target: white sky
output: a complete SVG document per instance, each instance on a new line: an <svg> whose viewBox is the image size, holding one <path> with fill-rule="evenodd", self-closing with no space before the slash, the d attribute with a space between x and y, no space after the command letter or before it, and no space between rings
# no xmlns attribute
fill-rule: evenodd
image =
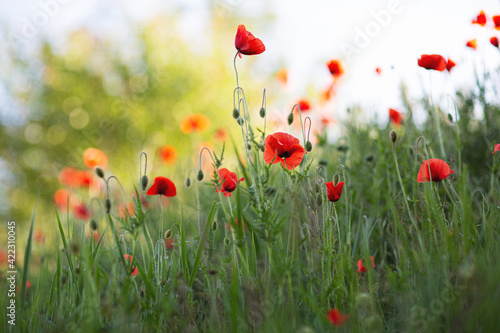
<svg viewBox="0 0 500 333"><path fill-rule="evenodd" d="M471 87L474 83L474 67L480 71L497 69L500 64L500 52L488 43L491 36L500 36L500 32L492 28L491 18L487 27L472 25L471 20L483 9L489 18L493 15L500 15L500 4L498 0L399 0L398 13L390 16L388 23L368 40L368 45L347 59L339 46L348 44L354 46L358 31L366 29L376 21L373 13L388 9L392 0L315 0L301 1L279 0L268 1L232 0L214 0L213 4L218 10L234 12L254 35L262 39L266 46L266 52L258 57L253 66L267 74L274 72L282 65L289 69L290 86L287 92L291 101L306 95L307 87L313 86L318 89L328 85L329 76L324 63L333 58L343 58L346 64L346 74L340 87L334 107L336 114L341 114L346 106L358 103L374 114L378 113L382 121L387 120L387 107L401 108L399 87L402 80L407 83L411 96L418 97L422 95L422 89L428 89L431 75L433 94L437 98L453 91L457 87ZM59 44L65 32L83 25L96 32L112 36L118 41L126 39L126 29L134 28L127 25L128 20L140 21L181 8L182 18L181 25L189 38L200 36L199 32L207 29L208 19L207 2L198 0L144 0L140 2L129 0L58 0L62 3L44 27L39 28L35 36L26 43L34 45L43 37L47 37ZM0 29L4 32L21 34L29 19L31 23L44 6L57 0L25 0L21 2L0 2ZM451 74L435 72L431 73L417 66L417 59L424 53L437 53L454 60L457 64ZM477 37L478 50L474 51L465 47L466 41ZM232 39L228 44L228 60L232 58L234 52ZM274 17L271 21L267 16L258 24L263 9ZM375 75L375 67L382 67L382 76Z"/></svg>

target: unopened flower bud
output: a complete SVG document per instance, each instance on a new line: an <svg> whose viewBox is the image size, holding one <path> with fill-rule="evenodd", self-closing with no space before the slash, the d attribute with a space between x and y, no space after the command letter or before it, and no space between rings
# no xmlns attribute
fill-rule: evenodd
<svg viewBox="0 0 500 333"><path fill-rule="evenodd" d="M144 191L147 187L148 183L148 179L147 175L143 175L141 180L142 190Z"/></svg>
<svg viewBox="0 0 500 333"><path fill-rule="evenodd" d="M265 108L261 108L260 110L260 114L261 118L264 118L266 114L266 112Z"/></svg>
<svg viewBox="0 0 500 333"><path fill-rule="evenodd" d="M185 185L188 189L191 185L191 181L190 177L187 177L185 181Z"/></svg>
<svg viewBox="0 0 500 333"><path fill-rule="evenodd" d="M320 206L322 205L323 200L321 194L318 194L316 200L317 205Z"/></svg>
<svg viewBox="0 0 500 333"><path fill-rule="evenodd" d="M395 143L397 140L397 133L394 129L392 130L391 130L390 134L390 138L393 143Z"/></svg>
<svg viewBox="0 0 500 333"><path fill-rule="evenodd" d="M328 165L328 161L323 159L319 160L318 164L323 166L327 166Z"/></svg>
<svg viewBox="0 0 500 333"><path fill-rule="evenodd" d="M216 231L218 226L216 221L214 221L212 225L212 230L215 231Z"/></svg>
<svg viewBox="0 0 500 333"><path fill-rule="evenodd" d="M248 144L247 146L247 150L250 151L251 149L251 144Z"/></svg>
<svg viewBox="0 0 500 333"><path fill-rule="evenodd" d="M98 177L103 178L104 180L105 175L103 169L98 166L96 166L95 171Z"/></svg>
<svg viewBox="0 0 500 333"><path fill-rule="evenodd" d="M98 227L96 222L93 218L92 220L91 218L90 225L91 230L96 231Z"/></svg>
<svg viewBox="0 0 500 333"><path fill-rule="evenodd" d="M230 242L229 238L227 237L225 237L224 240L224 244L225 246L229 246Z"/></svg>
<svg viewBox="0 0 500 333"><path fill-rule="evenodd" d="M317 183L315 183L315 192L318 193L321 191L321 188L319 184Z"/></svg>
<svg viewBox="0 0 500 333"><path fill-rule="evenodd" d="M307 141L305 145L305 148L309 153L312 149L312 143L309 141Z"/></svg>
<svg viewBox="0 0 500 333"><path fill-rule="evenodd" d="M291 113L288 115L287 122L288 120L288 125L291 125L293 123L294 117L293 113Z"/></svg>
<svg viewBox="0 0 500 333"><path fill-rule="evenodd" d="M235 108L233 111L233 117L234 119L238 119L240 117L240 113L238 109Z"/></svg>
<svg viewBox="0 0 500 333"><path fill-rule="evenodd" d="M111 210L111 202L109 198L107 200L106 198L105 204L106 214L109 214Z"/></svg>
<svg viewBox="0 0 500 333"><path fill-rule="evenodd" d="M197 174L197 179L198 181L202 181L204 177L203 171L200 169Z"/></svg>
<svg viewBox="0 0 500 333"><path fill-rule="evenodd" d="M448 115L448 119L452 124L453 122L453 118L451 114L449 112L448 114L447 117Z"/></svg>
<svg viewBox="0 0 500 333"><path fill-rule="evenodd" d="M334 185L337 185L339 183L340 179L340 178L339 174L335 174L334 177L333 181Z"/></svg>
<svg viewBox="0 0 500 333"><path fill-rule="evenodd" d="M172 235L172 230L170 229L166 231L164 235L164 237L165 239L169 239Z"/></svg>
<svg viewBox="0 0 500 333"><path fill-rule="evenodd" d="M244 124L244 119L240 117L238 118L237 119L237 123L241 126L245 125Z"/></svg>

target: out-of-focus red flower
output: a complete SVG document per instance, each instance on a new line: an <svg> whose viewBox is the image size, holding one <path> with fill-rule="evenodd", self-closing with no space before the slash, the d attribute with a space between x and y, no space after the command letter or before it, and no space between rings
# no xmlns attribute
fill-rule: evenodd
<svg viewBox="0 0 500 333"><path fill-rule="evenodd" d="M60 189L56 191L54 195L54 202L58 208L62 209L63 208L67 208L67 206L70 202L70 194L67 190L63 189Z"/></svg>
<svg viewBox="0 0 500 333"><path fill-rule="evenodd" d="M128 254L124 254L124 259L130 263L134 262L133 261L133 257L132 256ZM131 274L134 278L138 273L138 269L134 266L132 266L131 270Z"/></svg>
<svg viewBox="0 0 500 333"><path fill-rule="evenodd" d="M375 70L378 75L382 75L381 74L382 71L380 67L376 67L376 69Z"/></svg>
<svg viewBox="0 0 500 333"><path fill-rule="evenodd" d="M166 238L164 239L166 248L169 250L173 249L174 247L173 243L173 239L171 236L170 238Z"/></svg>
<svg viewBox="0 0 500 333"><path fill-rule="evenodd" d="M320 117L320 121L323 126L327 126L331 124L336 123L336 120L330 116L326 114L322 114Z"/></svg>
<svg viewBox="0 0 500 333"><path fill-rule="evenodd" d="M495 144L494 149L492 153L493 156L496 152L500 151L500 144Z"/></svg>
<svg viewBox="0 0 500 333"><path fill-rule="evenodd" d="M326 64L331 74L334 78L337 78L341 76L344 72L343 67L340 61L335 59L334 59L332 60L331 60Z"/></svg>
<svg viewBox="0 0 500 333"><path fill-rule="evenodd" d="M81 203L74 208L74 214L77 219L83 220L87 220L90 218L90 214L89 210L85 204Z"/></svg>
<svg viewBox="0 0 500 333"><path fill-rule="evenodd" d="M245 25L239 25L237 31L235 42L235 46L239 53L238 53L241 59L241 54L248 55L255 55L263 53L265 50L265 46L261 40L253 36L253 34L246 30Z"/></svg>
<svg viewBox="0 0 500 333"><path fill-rule="evenodd" d="M243 219L243 229L245 233L246 231L246 225ZM231 230L232 228L230 224L228 223L227 222L226 227L229 229L227 230ZM238 226L238 219L235 219L235 225Z"/></svg>
<svg viewBox="0 0 500 333"><path fill-rule="evenodd" d="M357 268L358 274L363 272L367 272L367 268L365 267L363 263L363 259L359 259L357 263L358 269ZM373 256L370 256L371 261L372 265L372 268L375 268L375 265Z"/></svg>
<svg viewBox="0 0 500 333"><path fill-rule="evenodd" d="M83 160L85 165L90 168L94 168L97 166L104 168L107 166L108 160L106 154L100 150L93 148L88 148L84 151L83 156Z"/></svg>
<svg viewBox="0 0 500 333"><path fill-rule="evenodd" d="M349 316L341 313L339 310L335 309L330 309L327 314L327 319L335 326L341 326L347 319L348 321Z"/></svg>
<svg viewBox="0 0 500 333"><path fill-rule="evenodd" d="M58 180L59 180L61 184L69 187L76 188L83 186L84 187L89 187L93 183L94 179L93 174L87 171L83 171L70 167L64 167L60 172L58 176Z"/></svg>
<svg viewBox="0 0 500 333"><path fill-rule="evenodd" d="M477 49L477 41L478 40L474 39L469 41L466 43L466 46L475 50Z"/></svg>
<svg viewBox="0 0 500 333"><path fill-rule="evenodd" d="M307 99L303 98L304 99L301 99L296 103L300 109L301 112L306 112L310 110L311 108L310 103Z"/></svg>
<svg viewBox="0 0 500 333"><path fill-rule="evenodd" d="M472 20L472 24L477 24L482 26L486 26L485 25L487 21L486 16L484 12L485 11L480 11L480 14L477 15L477 18Z"/></svg>
<svg viewBox="0 0 500 333"><path fill-rule="evenodd" d="M162 195L168 197L174 197L176 194L176 188L174 183L169 179L165 177L156 177L153 184L148 190L146 194L151 196L154 195Z"/></svg>
<svg viewBox="0 0 500 333"><path fill-rule="evenodd" d="M206 131L209 127L210 126L210 122L209 118L202 114L193 114L188 116L181 121L180 126L181 131L185 134L189 134L193 132L197 132L202 133Z"/></svg>
<svg viewBox="0 0 500 333"><path fill-rule="evenodd" d="M94 180L94 174L88 171L80 171L79 175L80 179L80 185L84 187L89 187L93 184Z"/></svg>
<svg viewBox="0 0 500 333"><path fill-rule="evenodd" d="M401 113L394 109L390 108L389 109L389 117L392 123L399 125L402 123L403 119L403 117Z"/></svg>
<svg viewBox="0 0 500 333"><path fill-rule="evenodd" d="M35 241L36 242L41 244L44 243L45 239L45 234L42 230L38 229L36 229L35 228L33 237Z"/></svg>
<svg viewBox="0 0 500 333"><path fill-rule="evenodd" d="M433 54L430 55L422 54L420 59L418 59L418 66L422 67L428 70L444 71L446 68L446 61L441 55Z"/></svg>
<svg viewBox="0 0 500 333"><path fill-rule="evenodd" d="M123 203L120 205L119 210L119 217L121 218L125 218L128 216L135 216L135 206L133 202L128 202L127 204Z"/></svg>
<svg viewBox="0 0 500 333"><path fill-rule="evenodd" d="M444 160L436 159L425 160L420 167L417 177L417 182L419 183L426 182L430 182L432 176L432 181L437 182L447 178L451 174L455 172L450 169L449 165ZM431 177L429 175L429 168L431 173Z"/></svg>
<svg viewBox="0 0 500 333"><path fill-rule="evenodd" d="M215 140L220 142L225 141L228 137L228 133L225 129L221 128L218 128L214 134L214 138Z"/></svg>
<svg viewBox="0 0 500 333"><path fill-rule="evenodd" d="M325 182L325 183L327 190L327 196L330 202L335 202L339 200L341 196L344 183L343 181L340 182L336 185L333 184L333 181L329 182Z"/></svg>
<svg viewBox="0 0 500 333"><path fill-rule="evenodd" d="M490 43L494 46L498 48L499 48L499 39L496 37L491 37L490 39Z"/></svg>
<svg viewBox="0 0 500 333"><path fill-rule="evenodd" d="M218 172L220 186L216 188L216 192L222 192L225 197L231 197L232 193L236 188L239 182L244 180L244 178L238 179L237 174L228 170L227 168L221 168Z"/></svg>
<svg viewBox="0 0 500 333"><path fill-rule="evenodd" d="M451 69L456 66L456 63L450 59L448 58L446 65L446 68L448 72L451 72Z"/></svg>
<svg viewBox="0 0 500 333"><path fill-rule="evenodd" d="M500 15L495 15L497 16L493 16L492 19L494 23L495 27L495 29L500 30Z"/></svg>
<svg viewBox="0 0 500 333"><path fill-rule="evenodd" d="M264 160L268 164L273 164L280 163L289 170L291 170L299 165L303 161L305 150L300 144L300 141L296 138L289 134L281 132L277 132L266 137L265 142Z"/></svg>
<svg viewBox="0 0 500 333"><path fill-rule="evenodd" d="M283 68L276 73L276 77L279 83L283 85L286 85L288 81L288 70L285 68Z"/></svg>
<svg viewBox="0 0 500 333"><path fill-rule="evenodd" d="M174 165L177 159L177 150L174 146L170 145L166 145L164 146L159 148L158 151L158 155L161 157L162 161L165 165Z"/></svg>

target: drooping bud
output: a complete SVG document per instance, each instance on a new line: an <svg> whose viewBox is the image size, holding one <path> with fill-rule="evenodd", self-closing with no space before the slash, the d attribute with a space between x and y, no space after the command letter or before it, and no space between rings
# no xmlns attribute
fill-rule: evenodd
<svg viewBox="0 0 500 333"><path fill-rule="evenodd" d="M266 112L265 108L261 108L260 110L260 114L261 118L264 118L266 116Z"/></svg>
<svg viewBox="0 0 500 333"><path fill-rule="evenodd" d="M96 231L98 227L96 221L93 219L91 219L90 222L90 226L91 230Z"/></svg>
<svg viewBox="0 0 500 333"><path fill-rule="evenodd" d="M95 171L98 177L103 178L104 180L105 175L103 169L98 166L96 166Z"/></svg>
<svg viewBox="0 0 500 333"><path fill-rule="evenodd" d="M251 149L251 144L248 144L247 146L247 150L250 151Z"/></svg>
<svg viewBox="0 0 500 333"><path fill-rule="evenodd" d="M197 179L198 181L202 181L204 177L204 174L202 170L200 169L197 174Z"/></svg>
<svg viewBox="0 0 500 333"><path fill-rule="evenodd" d="M240 113L238 109L235 108L233 111L233 117L234 119L238 119L240 117Z"/></svg>
<svg viewBox="0 0 500 333"><path fill-rule="evenodd" d="M143 175L142 179L141 180L142 189L143 191L146 190L148 183L148 179L147 175Z"/></svg>
<svg viewBox="0 0 500 333"><path fill-rule="evenodd" d="M397 133L394 129L392 130L391 130L390 134L390 138L393 143L395 143L397 140Z"/></svg>
<svg viewBox="0 0 500 333"><path fill-rule="evenodd" d="M109 214L111 210L111 202L109 198L107 200L106 198L105 204L106 214Z"/></svg>
<svg viewBox="0 0 500 333"><path fill-rule="evenodd" d="M449 112L448 114L447 117L448 115L448 119L452 124L453 122L453 118L451 114Z"/></svg>
<svg viewBox="0 0 500 333"><path fill-rule="evenodd" d="M340 178L339 174L335 174L333 180L334 185L337 185L339 183L340 179Z"/></svg>
<svg viewBox="0 0 500 333"><path fill-rule="evenodd" d="M309 153L312 149L312 143L309 141L307 141L305 145L305 148Z"/></svg>
<svg viewBox="0 0 500 333"><path fill-rule="evenodd" d="M169 229L165 232L164 237L165 239L169 239L172 235L172 231L173 230Z"/></svg>
<svg viewBox="0 0 500 333"><path fill-rule="evenodd" d="M244 119L240 117L238 118L237 119L237 123L241 126L245 125L244 124Z"/></svg>
<svg viewBox="0 0 500 333"><path fill-rule="evenodd" d="M230 245L230 241L228 237L225 237L224 240L224 244L225 246L229 246Z"/></svg>
<svg viewBox="0 0 500 333"><path fill-rule="evenodd" d="M320 206L321 206L323 201L322 196L321 194L318 194L316 200L317 205Z"/></svg>
<svg viewBox="0 0 500 333"><path fill-rule="evenodd" d="M291 125L293 123L294 117L293 113L291 113L288 115L287 122L288 120L288 125Z"/></svg>
<svg viewBox="0 0 500 333"><path fill-rule="evenodd" d="M319 160L318 164L322 166L326 166L328 165L328 161L323 159Z"/></svg>
<svg viewBox="0 0 500 333"><path fill-rule="evenodd" d="M315 183L315 192L318 193L320 192L321 188L319 184L317 183Z"/></svg>
<svg viewBox="0 0 500 333"><path fill-rule="evenodd" d="M216 231L218 226L216 221L214 221L212 225L212 230L215 231Z"/></svg>
<svg viewBox="0 0 500 333"><path fill-rule="evenodd" d="M187 177L185 181L185 185L188 189L191 185L191 181L190 177Z"/></svg>

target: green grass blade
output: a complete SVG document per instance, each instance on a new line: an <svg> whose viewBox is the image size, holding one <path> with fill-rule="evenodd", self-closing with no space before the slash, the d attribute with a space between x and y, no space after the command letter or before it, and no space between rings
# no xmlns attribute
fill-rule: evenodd
<svg viewBox="0 0 500 333"><path fill-rule="evenodd" d="M38 194L33 211L30 229L27 243L25 251L24 263L23 268L23 272L21 290L21 302L20 300L21 310L23 307L24 301L26 294L26 285L29 272L29 266L31 258L31 254L33 237L34 225L36 208L38 203L39 196Z"/></svg>

